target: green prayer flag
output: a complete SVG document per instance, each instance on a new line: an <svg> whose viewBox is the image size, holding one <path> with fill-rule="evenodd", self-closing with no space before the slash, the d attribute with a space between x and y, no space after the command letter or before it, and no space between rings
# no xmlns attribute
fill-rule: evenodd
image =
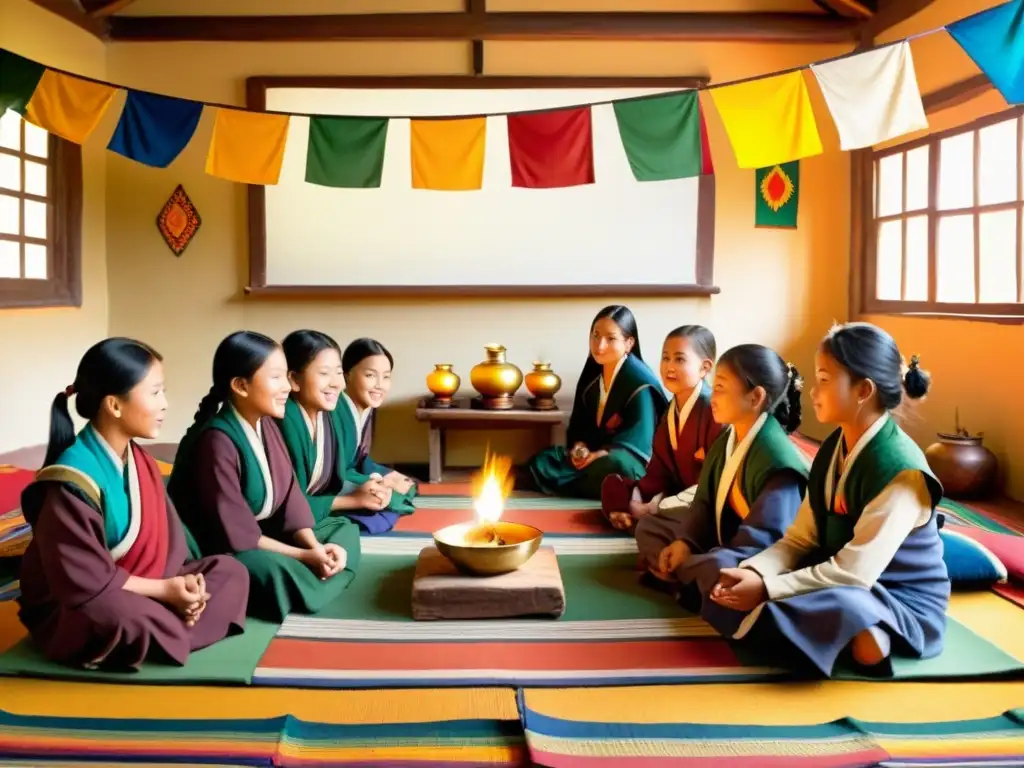
<svg viewBox="0 0 1024 768"><path fill-rule="evenodd" d="M622 142L636 181L656 181L700 176L702 172L701 120L699 99L696 91L612 103Z"/></svg>
<svg viewBox="0 0 1024 768"><path fill-rule="evenodd" d="M799 194L799 160L788 162L756 170L755 175L755 227L797 228Z"/></svg>
<svg viewBox="0 0 1024 768"><path fill-rule="evenodd" d="M310 117L306 172L306 182L323 186L345 188L380 188L389 119L385 118L339 117Z"/></svg>
<svg viewBox="0 0 1024 768"><path fill-rule="evenodd" d="M0 49L0 115L10 109L23 115L45 71L45 67L11 52Z"/></svg>

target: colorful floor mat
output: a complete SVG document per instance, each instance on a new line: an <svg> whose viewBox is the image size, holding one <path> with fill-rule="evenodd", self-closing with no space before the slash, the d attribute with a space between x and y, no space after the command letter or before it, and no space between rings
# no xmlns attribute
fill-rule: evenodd
<svg viewBox="0 0 1024 768"><path fill-rule="evenodd" d="M25 632L8 613L14 615L16 607L12 602L1 606L6 618L0 625L8 633L8 642L0 642L0 649L9 644L10 633L17 633L15 643L0 654L0 676L11 676L68 680L81 680L139 684L220 684L247 685L251 683L254 670L276 633L279 625L249 618L244 633L192 654L183 667L164 664L146 664L137 672L105 672L73 668L48 661L27 638L23 639Z"/></svg>
<svg viewBox="0 0 1024 768"><path fill-rule="evenodd" d="M827 722L798 725L751 725L672 721L636 722L625 711L622 721L567 719L544 714L532 705L533 692L522 694L521 710L530 758L537 764L559 768L581 768L613 765L617 768L656 768L660 766L699 766L709 768L741 765L745 768L786 768L795 767L833 768L878 765L1024 765L1024 710L1011 710L995 717L947 722L881 722L845 717Z"/></svg>

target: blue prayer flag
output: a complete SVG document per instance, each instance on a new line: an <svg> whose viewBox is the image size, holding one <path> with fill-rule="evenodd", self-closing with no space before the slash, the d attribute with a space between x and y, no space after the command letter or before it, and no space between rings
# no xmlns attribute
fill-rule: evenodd
<svg viewBox="0 0 1024 768"><path fill-rule="evenodd" d="M192 138L202 113L204 104L150 93L128 90L123 112L108 146L109 150L149 166L165 168L178 156Z"/></svg>
<svg viewBox="0 0 1024 768"><path fill-rule="evenodd" d="M948 32L992 82L1007 102L1012 105L1024 103L1024 1L1020 0L1011 1L947 25Z"/></svg>

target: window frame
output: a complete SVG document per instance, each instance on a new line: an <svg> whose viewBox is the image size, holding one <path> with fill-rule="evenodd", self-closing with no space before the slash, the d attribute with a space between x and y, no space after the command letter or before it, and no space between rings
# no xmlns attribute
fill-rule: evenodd
<svg viewBox="0 0 1024 768"><path fill-rule="evenodd" d="M48 181L47 232L48 259L46 279L14 278L0 278L0 309L78 307L82 306L81 257L83 190L82 146L50 133L48 137L48 148L46 161ZM3 154L17 155L23 162L26 157L24 150L25 129L22 125L22 151L4 150ZM23 199L26 194L23 188L18 195ZM14 236L0 236L7 241Z"/></svg>
<svg viewBox="0 0 1024 768"><path fill-rule="evenodd" d="M927 136L878 150L864 149L851 152L851 253L850 302L853 316L876 315L894 315L950 318L1009 323L1024 323L1024 164L1024 107L1014 107ZM922 146L929 146L927 207L913 211L909 216L927 215L928 239L928 300L910 301L877 298L877 249L879 221L875 217L878 191L877 168L882 159L893 154L906 153ZM974 216L975 276L976 297L980 289L980 228L977 224L979 214L1015 209L1017 213L1016 274L1018 303L954 303L937 301L937 232L940 218L952 215L970 214ZM1012 119L1017 119L1017 201L979 204L980 176L978 170L980 151L979 130ZM972 133L974 154L973 205L963 208L940 210L938 206L938 186L940 175L940 144L946 138ZM906 210L899 214L882 217L882 222L909 218ZM904 154L903 192L905 209L907 191L906 176L907 160ZM903 277L905 282L907 268L906 237L904 229Z"/></svg>

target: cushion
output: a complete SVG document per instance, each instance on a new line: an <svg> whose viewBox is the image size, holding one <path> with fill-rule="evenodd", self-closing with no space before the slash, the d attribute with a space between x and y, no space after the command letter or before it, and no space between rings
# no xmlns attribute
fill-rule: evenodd
<svg viewBox="0 0 1024 768"><path fill-rule="evenodd" d="M1012 581L1024 582L1024 536L1013 534L994 532L970 526L955 525L947 522L942 530L953 532L970 539L981 545L1004 565L1008 578Z"/></svg>
<svg viewBox="0 0 1024 768"><path fill-rule="evenodd" d="M944 545L943 557L953 587L958 589L987 588L997 583L1005 583L1008 577L1007 568L987 547L952 526L946 526L939 531Z"/></svg>

